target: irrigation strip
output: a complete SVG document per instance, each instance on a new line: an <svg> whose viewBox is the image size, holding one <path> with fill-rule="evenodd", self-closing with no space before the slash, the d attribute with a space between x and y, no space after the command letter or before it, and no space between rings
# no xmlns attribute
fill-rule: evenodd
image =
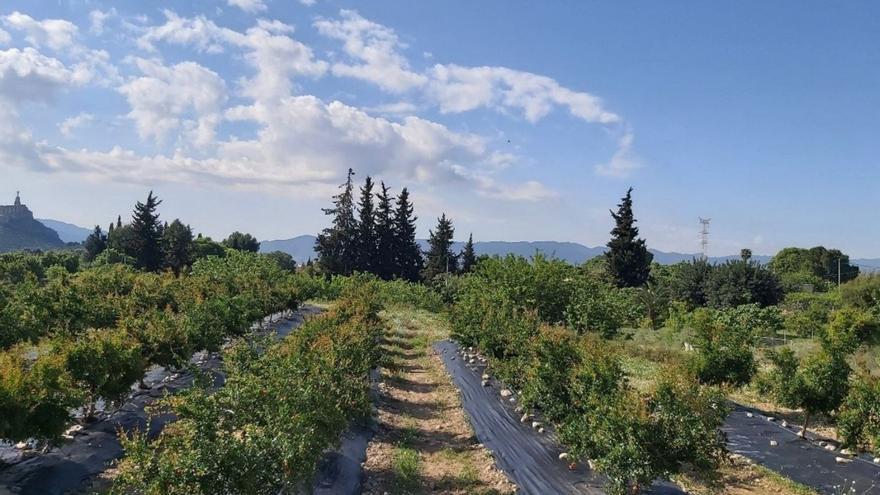
<svg viewBox="0 0 880 495"><path fill-rule="evenodd" d="M785 425L780 421L757 410L736 404L721 429L728 436L728 448L731 452L739 454L792 480L811 487L824 494L850 493L852 489L855 494L880 494L880 466L866 455L854 456L842 455L835 443L810 435L805 439L798 436L800 428L792 425Z"/></svg>
<svg viewBox="0 0 880 495"><path fill-rule="evenodd" d="M105 418L88 425L74 435L73 439L44 454L25 458L15 448L8 446L2 448L2 458L6 465L0 464L0 495L14 494L27 495L58 495L86 490L95 478L110 467L114 461L122 456L123 451L116 432L118 427L128 431L149 428L148 438L155 438L169 422L174 420L173 415L165 414L150 418L145 409L167 393L172 394L191 386L194 378L191 373L175 373L155 366L144 376L148 389L135 391L132 397ZM283 338L301 325L307 316L319 313L322 309L305 304L292 317L282 319L268 325L268 331L274 333L277 338ZM214 387L223 386L222 360L220 353L198 353L193 358L193 363L201 370L214 378ZM344 441L342 459L347 459L347 445Z"/></svg>
<svg viewBox="0 0 880 495"><path fill-rule="evenodd" d="M559 456L563 451L551 433L538 433L530 424L522 423L513 403L501 397L499 384L493 381L490 386L482 386L481 379L486 365L481 363L467 364L460 356L458 343L445 340L434 345L461 394L463 407L480 442L492 452L498 466L519 488L520 493L538 495L551 494L581 494L598 495L603 494L604 477L590 470L580 462L570 470L567 461L560 460ZM680 488L670 483L658 482L643 493L670 495L684 493Z"/></svg>

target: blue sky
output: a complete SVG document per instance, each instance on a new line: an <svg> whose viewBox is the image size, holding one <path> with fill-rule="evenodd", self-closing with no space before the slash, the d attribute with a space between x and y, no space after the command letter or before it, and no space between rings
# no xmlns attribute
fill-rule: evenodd
<svg viewBox="0 0 880 495"><path fill-rule="evenodd" d="M877 216L880 170L880 7L876 3L764 2L457 2L242 0L207 2L109 2L77 0L42 2L10 0L0 9L0 197L12 197L18 188L37 215L85 225L106 224L152 189L163 199L162 218L180 218L215 238L242 229L268 240L319 231L327 221L320 211L348 169L412 190L423 236L442 211L453 217L459 238L472 231L476 240L571 240L593 245L605 243L611 226L608 211L632 185L640 227L651 248L689 252L698 250L698 217L712 217L710 254L730 254L745 246L766 255L788 245L838 247L858 257L880 256Z"/></svg>

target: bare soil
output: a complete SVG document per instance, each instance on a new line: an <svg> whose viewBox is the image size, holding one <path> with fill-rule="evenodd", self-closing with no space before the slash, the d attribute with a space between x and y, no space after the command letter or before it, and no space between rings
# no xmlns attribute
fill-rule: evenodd
<svg viewBox="0 0 880 495"><path fill-rule="evenodd" d="M382 370L383 379L378 407L379 430L368 447L364 470L366 495L399 494L506 494L515 492L515 487L495 465L490 452L477 442L460 402L459 395L438 356L434 354L431 344L448 336L448 324L443 317L423 311L396 310L385 313L391 327L382 346L390 360Z"/></svg>

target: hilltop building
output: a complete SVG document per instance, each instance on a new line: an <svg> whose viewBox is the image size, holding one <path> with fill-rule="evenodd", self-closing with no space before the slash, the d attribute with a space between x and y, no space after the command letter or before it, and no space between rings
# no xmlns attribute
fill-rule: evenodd
<svg viewBox="0 0 880 495"><path fill-rule="evenodd" d="M63 247L63 243L56 232L34 219L33 213L26 205L22 204L18 191L13 205L0 205L0 252L14 251L28 249L51 249Z"/></svg>

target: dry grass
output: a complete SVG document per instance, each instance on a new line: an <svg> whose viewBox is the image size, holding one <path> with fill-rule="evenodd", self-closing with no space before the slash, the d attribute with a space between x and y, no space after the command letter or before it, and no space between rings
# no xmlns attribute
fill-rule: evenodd
<svg viewBox="0 0 880 495"><path fill-rule="evenodd" d="M816 491L785 478L772 471L757 465L738 455L731 455L730 461L719 470L717 479L708 480L692 475L683 475L676 477L675 481L681 485L687 492L696 495L818 495Z"/></svg>

